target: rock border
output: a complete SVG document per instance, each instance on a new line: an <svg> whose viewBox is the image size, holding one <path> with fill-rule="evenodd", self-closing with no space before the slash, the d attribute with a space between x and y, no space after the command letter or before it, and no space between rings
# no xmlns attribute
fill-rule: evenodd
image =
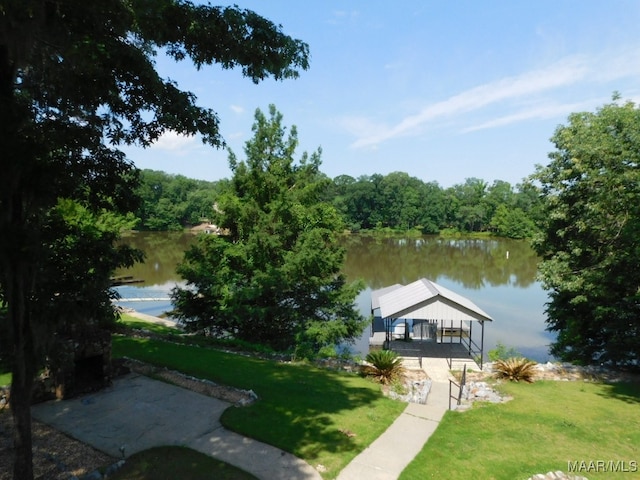
<svg viewBox="0 0 640 480"><path fill-rule="evenodd" d="M252 390L244 390L233 387L217 384L211 381L190 376L177 371L172 370L162 367L158 367L130 358L124 357L124 373L127 370L153 378L157 378L181 387L215 398L228 402L236 406L246 406L251 404L258 400L257 394Z"/></svg>

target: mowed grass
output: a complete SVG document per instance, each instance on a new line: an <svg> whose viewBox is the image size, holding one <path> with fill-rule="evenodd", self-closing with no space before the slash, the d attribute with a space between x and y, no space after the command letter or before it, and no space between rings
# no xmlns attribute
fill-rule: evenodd
<svg viewBox="0 0 640 480"><path fill-rule="evenodd" d="M505 384L500 388L515 399L503 404L477 404L468 412L447 412L442 422L419 454L401 475L400 480L443 478L450 480L475 478L503 480L526 479L538 473L570 470L569 463L609 461L619 469L626 468L627 472L607 470L574 472L590 479L623 479L640 478L640 385L625 383L616 384L542 381L532 384ZM639 470L633 471L633 461Z"/></svg>
<svg viewBox="0 0 640 480"><path fill-rule="evenodd" d="M256 480L254 476L229 464L217 460L199 452L183 447L168 446L164 447L157 447L134 454L129 457L123 467L114 474L108 477L113 480L173 480L178 479L201 480L209 480L213 478L220 480Z"/></svg>
<svg viewBox="0 0 640 480"><path fill-rule="evenodd" d="M160 335L179 335L185 332L179 328L167 326L166 325L142 320L128 314L122 313L116 325L125 327L129 329L134 329L145 330L152 333Z"/></svg>
<svg viewBox="0 0 640 480"><path fill-rule="evenodd" d="M315 467L322 465L326 470L321 474L326 478L332 478L386 429L407 405L382 396L379 385L357 375L327 370L304 364L290 364L222 352L218 350L175 344L156 340L115 336L113 340L113 357L125 356L183 372L196 377L256 392L260 400L247 407L229 407L220 420L229 429L275 446L302 458Z"/></svg>

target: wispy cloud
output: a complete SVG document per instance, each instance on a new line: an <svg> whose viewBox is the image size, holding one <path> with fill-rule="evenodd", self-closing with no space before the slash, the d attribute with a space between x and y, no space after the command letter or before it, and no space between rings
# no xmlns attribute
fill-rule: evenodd
<svg viewBox="0 0 640 480"><path fill-rule="evenodd" d="M560 116L567 116L573 112L586 110L602 104L607 100L602 98L595 100L589 100L581 102L560 104L551 104L534 107L529 106L515 113L496 118L461 130L464 133L503 126L527 120L536 119L543 119L554 118Z"/></svg>
<svg viewBox="0 0 640 480"><path fill-rule="evenodd" d="M505 78L469 89L440 102L429 105L416 114L407 117L394 126L390 127L368 125L373 129L369 133L361 136L351 145L356 148L370 147L388 140L395 138L419 133L424 126L434 121L446 117L466 113L484 108L499 102L518 99L554 89L571 85L583 80L589 71L586 59L581 56L575 56L558 62L546 68L525 73L521 75Z"/></svg>
<svg viewBox="0 0 640 480"><path fill-rule="evenodd" d="M330 17L326 21L327 24L338 27L346 25L358 20L360 16L360 12L356 10L346 11L348 10L335 10L330 13Z"/></svg>
<svg viewBox="0 0 640 480"><path fill-rule="evenodd" d="M245 112L245 111L244 107L237 105L231 105L230 108L233 112L237 114L241 114Z"/></svg>

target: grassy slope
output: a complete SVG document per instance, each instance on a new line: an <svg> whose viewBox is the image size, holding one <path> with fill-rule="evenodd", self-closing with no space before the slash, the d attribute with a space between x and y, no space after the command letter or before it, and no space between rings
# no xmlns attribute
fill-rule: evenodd
<svg viewBox="0 0 640 480"><path fill-rule="evenodd" d="M233 430L281 448L302 458L314 466L321 464L328 469L322 476L333 478L354 457L379 436L407 405L390 400L381 395L379 386L356 375L340 373L305 365L287 364L230 354L219 351L151 340L114 337L113 356L128 356L224 384L255 391L261 400L248 407L231 407L223 414L222 423ZM354 432L355 436L347 436L339 430Z"/></svg>
<svg viewBox="0 0 640 480"><path fill-rule="evenodd" d="M137 318L125 313L120 315L120 319L116 324L135 329L139 329L148 331L160 335L178 335L184 333L182 329L167 326L163 324L149 322Z"/></svg>
<svg viewBox="0 0 640 480"><path fill-rule="evenodd" d="M640 385L620 384L610 385L579 382L547 382L529 384L506 384L501 388L515 398L509 402L497 405L478 405L468 412L448 412L436 431L416 458L402 474L401 479L406 480L434 478L461 479L478 478L487 479L525 479L537 473L552 471L569 471L568 462L596 460L637 462L640 469ZM634 473L590 472L577 472L590 479L638 478L640 471Z"/></svg>

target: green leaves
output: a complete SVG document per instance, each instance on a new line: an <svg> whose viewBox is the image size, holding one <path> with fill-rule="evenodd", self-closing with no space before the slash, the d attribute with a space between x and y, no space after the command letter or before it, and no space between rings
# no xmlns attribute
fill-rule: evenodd
<svg viewBox="0 0 640 480"><path fill-rule="evenodd" d="M271 75L277 79L294 77L308 66L308 46L281 33L281 28L252 12L233 7L214 7L181 0L5 1L0 8L0 144L3 150L0 164L0 301L6 303L15 357L13 398L17 422L15 478L32 478L28 408L32 378L35 368L33 348L49 321L48 298L38 296L38 290L56 289L54 269L72 265L79 267L89 259L97 265L102 282L86 282L83 296L105 294L109 267L114 265L112 239L107 236L84 243L91 236L82 222L67 226L54 215L59 197L77 202L94 215L106 208L122 213L136 209L133 192L136 182L135 168L116 147L123 144L150 145L168 130L187 135L199 134L211 146L223 145L215 112L197 104L195 94L181 90L173 81L161 77L155 68L155 52L165 48L177 61L189 57L196 65L217 64L225 68L238 67L255 82ZM57 242L77 236L82 250L65 249ZM43 265L52 267L46 276L39 273ZM66 255L73 261L66 264L58 261ZM71 309L77 313L85 307ZM113 224L113 218L103 224Z"/></svg>
<svg viewBox="0 0 640 480"><path fill-rule="evenodd" d="M337 235L343 228L341 218L332 206L321 201L321 194L328 180L319 172L320 152L293 160L298 141L295 126L288 131L282 124L282 115L271 105L268 117L258 110L255 115L254 136L245 146L246 160L240 161L232 154L229 162L233 173L230 190L220 197L216 222L230 234L224 239L202 239L185 257L179 271L189 284L188 289L177 289L173 294L177 313L188 328L197 329L205 328L216 335L230 335L247 341L267 344L276 349L287 349L297 344L299 352L315 353L324 347L355 339L361 332L365 322L354 308L355 298L362 286L349 286L340 272L345 253L337 244Z"/></svg>
<svg viewBox="0 0 640 480"><path fill-rule="evenodd" d="M570 116L568 125L559 127L552 139L557 149L550 154L551 164L539 168L534 178L540 182L545 201L545 213L541 221L543 233L534 246L543 259L540 267L540 274L546 288L550 290L550 301L547 312L549 329L558 332L558 338L552 348L553 353L564 359L589 363L597 361L618 364L634 363L640 359L640 338L637 321L640 253L637 242L640 223L640 110L631 102L624 104L613 103L604 106L594 113L577 113Z"/></svg>
<svg viewBox="0 0 640 480"><path fill-rule="evenodd" d="M390 350L374 350L367 354L366 359L367 364L363 365L361 370L363 375L371 377L383 385L388 385L405 373L405 369L402 364L402 359L398 357L397 353Z"/></svg>

